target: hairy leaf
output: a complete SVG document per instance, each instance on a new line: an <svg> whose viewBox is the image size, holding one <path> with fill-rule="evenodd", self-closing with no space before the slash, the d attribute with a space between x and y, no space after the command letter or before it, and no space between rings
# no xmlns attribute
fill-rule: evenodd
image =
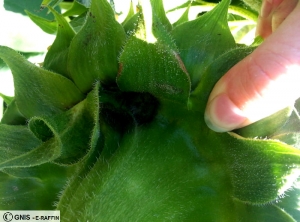
<svg viewBox="0 0 300 222"><path fill-rule="evenodd" d="M56 38L52 45L51 46L45 58L43 65L44 68L55 72L63 75L69 78L70 76L67 69L67 62L70 44L75 35L75 33L69 24L64 18L64 17L56 12L56 11L49 7L50 10L54 15L56 19L58 28Z"/></svg>
<svg viewBox="0 0 300 222"><path fill-rule="evenodd" d="M90 148L90 138L92 138L93 131L96 124L95 115L98 110L98 105L96 101L96 97L92 91L87 97L86 99L67 111L59 114L55 116L47 117L36 117L32 118L29 122L29 127L34 134L41 140L46 141L53 137L57 142L58 147L56 149L60 149L60 155L53 161L60 164L73 164L77 162L85 156L88 152Z"/></svg>
<svg viewBox="0 0 300 222"><path fill-rule="evenodd" d="M40 68L29 62L15 51L5 46L0 46L0 56L8 65L12 71L14 77L15 93L16 104L20 112L27 118L38 115L42 116L57 113L77 103L83 99L83 95L71 81L60 75Z"/></svg>
<svg viewBox="0 0 300 222"><path fill-rule="evenodd" d="M189 77L181 61L176 52L160 44L154 44L145 42L135 37L131 37L128 41L120 57L120 73L117 79L117 82L120 89L124 91L148 92L162 100L170 100L182 103L187 103L190 91L190 82Z"/></svg>
<svg viewBox="0 0 300 222"><path fill-rule="evenodd" d="M115 82L116 77L118 70L118 65L117 58L125 39L125 33L121 25L115 21L114 14L109 4L106 0L92 1L92 2L85 26L80 30L71 43L68 61L68 69L75 83L82 92L88 92L95 80L99 80L105 84L111 84Z"/></svg>
<svg viewBox="0 0 300 222"><path fill-rule="evenodd" d="M196 19L182 24L173 29L172 34L179 49L180 56L191 78L192 85L192 89L195 89L201 78L203 72L212 61L218 56L235 47L236 45L228 27L227 20L227 13L229 1L223 1L212 10L208 12Z"/></svg>

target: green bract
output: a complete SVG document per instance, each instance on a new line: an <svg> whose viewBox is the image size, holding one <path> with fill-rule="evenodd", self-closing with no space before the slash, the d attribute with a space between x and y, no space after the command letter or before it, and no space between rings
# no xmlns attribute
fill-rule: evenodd
<svg viewBox="0 0 300 222"><path fill-rule="evenodd" d="M46 210L57 209L61 211L62 221L226 221L286 221L300 221L300 169L299 133L299 121L295 112L287 109L252 126L230 133L217 133L210 130L204 122L204 111L209 94L217 80L239 61L252 52L255 48L236 44L227 23L229 0L224 0L213 9L192 21L188 21L189 6L180 19L172 25L166 17L162 0L149 0L152 8L146 8L147 0L139 6L139 11L135 15L132 7L123 25L117 22L113 11L107 0L92 0L89 10L77 1L65 15L79 14L70 24L63 16L48 6L56 19L56 24L30 14L35 22L50 33L57 25L57 37L48 52L42 67L34 66L14 50L0 45L0 57L10 68L13 74L15 87L15 98L10 98L0 94L5 99L7 106L0 124L0 210ZM43 5L56 4L60 1L43 1Z"/></svg>

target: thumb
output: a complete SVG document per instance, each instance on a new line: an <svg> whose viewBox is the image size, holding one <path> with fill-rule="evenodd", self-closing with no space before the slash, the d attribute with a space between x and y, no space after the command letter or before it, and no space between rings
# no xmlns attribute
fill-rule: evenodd
<svg viewBox="0 0 300 222"><path fill-rule="evenodd" d="M270 115L288 106L293 104L296 99L300 97L300 2L273 34L268 37L263 44L256 49L252 54L248 56L232 68L218 81L210 95L205 112L205 120L208 126L213 130L219 132L224 132L243 127Z"/></svg>

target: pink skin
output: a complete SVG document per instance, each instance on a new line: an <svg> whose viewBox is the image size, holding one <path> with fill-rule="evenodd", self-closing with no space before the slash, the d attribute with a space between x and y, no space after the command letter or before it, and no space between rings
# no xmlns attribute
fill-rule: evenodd
<svg viewBox="0 0 300 222"><path fill-rule="evenodd" d="M299 0L263 0L263 3L257 27L257 34L265 38L265 42L261 45L250 55L237 64L224 75L215 86L209 98L208 103L206 108L205 119L210 128L218 132L224 132L243 127L272 114L292 104L300 96L300 5Z"/></svg>

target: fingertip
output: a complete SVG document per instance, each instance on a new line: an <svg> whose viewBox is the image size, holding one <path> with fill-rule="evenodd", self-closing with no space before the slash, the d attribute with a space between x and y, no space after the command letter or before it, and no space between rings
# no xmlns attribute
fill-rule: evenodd
<svg viewBox="0 0 300 222"><path fill-rule="evenodd" d="M225 132L233 130L241 127L244 126L247 121L247 119L243 114L243 113L230 99L226 94L219 94L208 103L205 113L205 121L208 127L214 131L219 132Z"/></svg>
<svg viewBox="0 0 300 222"><path fill-rule="evenodd" d="M206 113L205 114L204 119L207 126L212 130L216 132L227 132L228 130L229 129L218 127L220 126L217 126L212 122L210 114Z"/></svg>

